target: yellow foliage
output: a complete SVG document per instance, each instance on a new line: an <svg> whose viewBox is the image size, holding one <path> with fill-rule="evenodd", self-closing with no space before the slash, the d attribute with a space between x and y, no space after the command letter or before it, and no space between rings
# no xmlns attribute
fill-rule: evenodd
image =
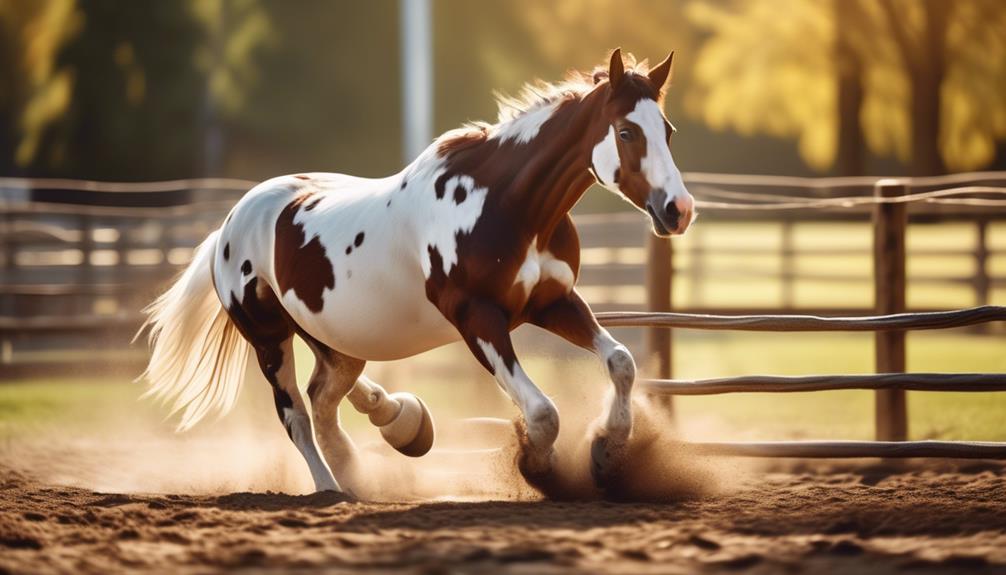
<svg viewBox="0 0 1006 575"><path fill-rule="evenodd" d="M664 0L559 0L544 2L537 0L515 0L516 4L525 24L531 32L540 50L549 62L568 68L585 70L602 63L604 53L617 47L651 61L660 61L672 50L688 53L691 39L687 33L687 27L682 25L681 3ZM682 69L676 60L675 69Z"/></svg>
<svg viewBox="0 0 1006 575"><path fill-rule="evenodd" d="M128 42L121 42L116 48L113 55L114 61L122 71L125 78L126 100L131 106L136 106L143 102L146 92L146 76L143 67L137 62L132 44Z"/></svg>
<svg viewBox="0 0 1006 575"><path fill-rule="evenodd" d="M801 156L811 165L822 170L833 163L836 149L836 73L831 51L834 35L834 25L823 3L804 0L753 0L739 4L733 9L717 8L704 3L691 3L687 12L691 21L700 27L714 31L699 53L693 77L693 88L687 96L686 109L717 130L731 128L747 135L765 133L773 136L797 138Z"/></svg>
<svg viewBox="0 0 1006 575"><path fill-rule="evenodd" d="M847 31L863 62L863 99L860 120L868 149L880 155L893 155L907 162L911 148L911 92L909 76L886 17L877 2L854 0L743 0L719 8L700 2L690 3L687 14L692 23L712 33L698 54L692 90L687 96L687 109L715 129L732 129L747 135L759 133L797 139L802 158L815 169L828 169L835 160L837 136L837 69L834 53L836 37L833 2L854 2L858 6L861 30ZM997 0L955 0L948 25L945 74L941 89L941 152L948 167L954 170L977 169L994 159L996 140L1006 137L1006 5ZM925 5L917 0L895 0L897 15L905 24L912 41L922 37Z"/></svg>
<svg viewBox="0 0 1006 575"><path fill-rule="evenodd" d="M190 0L189 7L196 20L202 25L209 40L197 49L195 65L207 74L210 93L215 103L226 113L232 114L238 112L243 106L247 88L258 80L257 67L253 57L256 50L272 41L273 33L267 14L257 0Z"/></svg>
<svg viewBox="0 0 1006 575"><path fill-rule="evenodd" d="M27 165L35 157L43 130L48 124L62 116L69 105L72 92L73 76L71 72L65 69L57 72L48 78L34 90L22 113L21 120L23 128L23 134L15 153L15 160L18 165Z"/></svg>
<svg viewBox="0 0 1006 575"><path fill-rule="evenodd" d="M13 63L19 67L19 77L24 84L6 89L17 91L12 104L21 108L20 126L22 134L15 153L15 161L20 165L26 165L34 158L43 131L51 123L63 115L69 106L73 83L73 74L68 70L55 68L56 56L60 48L80 31L83 25L83 17L77 9L74 0L38 0L33 2L13 3L0 3L0 18L5 28L17 34L12 40L20 46L19 55L21 60Z"/></svg>

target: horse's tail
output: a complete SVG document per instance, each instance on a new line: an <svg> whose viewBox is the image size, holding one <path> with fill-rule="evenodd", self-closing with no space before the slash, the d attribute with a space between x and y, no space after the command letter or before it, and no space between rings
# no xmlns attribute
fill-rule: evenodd
<svg viewBox="0 0 1006 575"><path fill-rule="evenodd" d="M249 345L229 318L215 291L212 275L212 265L220 231L215 231L196 249L193 260L171 287L144 310L147 317L137 337L149 326L149 343L152 349L149 364L140 379L146 378L151 386L143 397L151 396L171 405L171 413L183 412L177 428L180 432L191 427L211 412L223 415L232 408L237 398L245 371Z"/></svg>

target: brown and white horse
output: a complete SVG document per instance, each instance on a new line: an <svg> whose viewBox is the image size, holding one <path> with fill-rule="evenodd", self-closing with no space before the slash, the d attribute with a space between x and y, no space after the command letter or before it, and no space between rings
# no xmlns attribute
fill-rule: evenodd
<svg viewBox="0 0 1006 575"><path fill-rule="evenodd" d="M631 61L627 70L619 50L614 50L607 69L573 76L563 83L528 86L521 99L501 99L498 124L477 124L444 134L400 173L379 180L318 172L274 178L253 188L236 204L221 228L203 242L179 280L148 308L152 356L146 373L153 393L183 412L180 428L188 428L209 413L230 410L239 392L250 344L273 391L279 418L309 465L317 490L352 490L354 449L338 420L338 405L344 397L378 425L389 444L409 456L425 455L433 443L433 422L425 405L410 393L389 394L361 373L367 360L397 360L461 339L515 403L523 415L519 469L533 485L547 483L560 422L556 407L525 374L514 352L509 332L525 322L537 325L597 354L606 364L614 389L605 414L599 419L591 445L591 471L601 488L617 474L632 427L630 393L636 372L633 357L597 321L574 287L579 269L579 239L568 212L595 180L648 214L656 235L682 234L693 220L693 203L668 148L674 130L660 109L673 54L649 71ZM318 359L308 389L314 422L295 382L293 335L303 337Z"/></svg>

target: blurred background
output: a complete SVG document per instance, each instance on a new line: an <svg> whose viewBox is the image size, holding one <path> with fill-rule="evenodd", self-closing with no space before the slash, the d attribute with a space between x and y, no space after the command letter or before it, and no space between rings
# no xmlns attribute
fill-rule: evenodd
<svg viewBox="0 0 1006 575"><path fill-rule="evenodd" d="M495 118L492 90L512 93L532 78L559 80L567 69L592 69L616 45L654 62L676 49L674 82L667 108L682 137L674 153L687 171L805 175L926 174L1006 167L1006 81L1004 7L995 0L660 0L507 0L431 0L429 4L433 87L432 126L437 134L468 120ZM4 0L0 5L0 86L0 171L6 175L145 181L206 175L262 179L278 173L320 169L376 176L397 170L402 163L402 33L400 1L348 2L253 0L208 0L79 2L72 0Z"/></svg>
<svg viewBox="0 0 1006 575"><path fill-rule="evenodd" d="M532 79L560 80L569 69L591 70L616 46L654 62L677 51L666 111L678 130L672 151L698 200L742 203L788 196L800 199L871 195L873 179L788 180L720 177L729 174L814 177L929 176L970 172L963 184L1004 185L1006 165L1006 3L996 0L375 0L371 2L250 0L0 0L0 386L0 434L10 442L31 430L93 429L101 421L140 420L152 437L165 437L164 411L134 400L142 388L129 381L142 370L145 348L129 342L143 305L152 299L252 182L280 174L322 170L376 177L399 171L420 142L466 121L496 118L493 92L514 93ZM711 205L686 237L674 240L671 300L674 309L725 312L870 313L874 307L870 209L749 210ZM908 309L922 310L1006 303L1006 208L994 199L978 204L911 204L908 234ZM677 331L672 338L675 377L710 377L758 373L860 373L874 369L871 334L750 334ZM803 395L682 398L676 406L680 422L703 438L872 437L871 392L830 392ZM611 194L592 189L575 209L584 243L583 295L597 310L638 310L647 308L645 220ZM513 408L461 347L451 346L408 361L374 365L371 374L390 388L417 389L439 415L513 415ZM1006 439L1006 402L995 394L910 394L911 437ZM1004 330L996 327L909 335L908 368L914 371L1006 371ZM597 396L606 389L604 374L591 358L533 330L521 329L517 342L532 375L563 402ZM264 407L262 429L279 435L263 381L246 385L250 411ZM617 330L649 370L641 330ZM945 180L918 180L911 192L947 188ZM305 380L312 360L302 352L298 368ZM99 185L79 180L145 183L141 185Z"/></svg>

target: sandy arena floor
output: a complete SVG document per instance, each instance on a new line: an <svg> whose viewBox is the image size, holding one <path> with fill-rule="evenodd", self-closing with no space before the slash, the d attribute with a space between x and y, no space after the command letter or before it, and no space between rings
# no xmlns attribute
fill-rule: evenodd
<svg viewBox="0 0 1006 575"><path fill-rule="evenodd" d="M664 417L651 409L638 409L629 467L622 473L624 502L599 501L590 491L587 420L568 413L557 449L557 469L572 492L595 500L560 502L539 500L514 470L512 425L471 426L444 415L438 422L438 446L428 456L414 460L390 451L369 426L357 438L363 479L353 488L370 502L350 502L335 494L304 495L314 490L305 463L276 420L269 396L259 403L180 436L134 401L94 405L100 423L72 429L68 423L24 426L0 442L0 573L207 573L234 570L249 573L325 572L408 573L868 573L1006 572L1006 466L982 462L860 462L764 461L694 457L669 437Z"/></svg>
<svg viewBox="0 0 1006 575"><path fill-rule="evenodd" d="M471 573L492 571L508 573L566 573L592 571L631 573L749 572L754 573L867 573L1006 572L1006 474L1001 468L973 465L964 469L899 472L879 467L812 472L763 474L724 494L675 503L642 503L507 501L408 503L353 503L331 494L297 496L268 493L236 493L222 496L126 495L47 485L10 469L0 471L0 572L23 573L208 572L231 569L264 574L306 568L322 572Z"/></svg>

